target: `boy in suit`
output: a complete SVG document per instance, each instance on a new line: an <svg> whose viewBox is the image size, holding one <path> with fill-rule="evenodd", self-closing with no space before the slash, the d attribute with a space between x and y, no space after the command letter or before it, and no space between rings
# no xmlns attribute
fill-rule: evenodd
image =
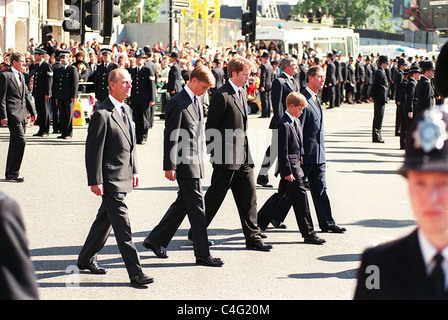
<svg viewBox="0 0 448 320"><path fill-rule="evenodd" d="M314 230L313 223L311 218L309 204L303 180L304 174L302 168L303 144L302 127L298 118L302 113L303 109L307 106L307 100L303 95L297 92L293 92L288 95L286 101L287 109L284 115L282 116L278 125L278 167L276 172L276 176L280 174L281 179L279 185L278 192L269 198L258 213L258 222L261 229L265 229L271 220L273 215L276 211L281 203L289 200L292 204L300 232L306 243L319 244L323 244L325 240L317 236Z"/></svg>
<svg viewBox="0 0 448 320"><path fill-rule="evenodd" d="M164 155L163 166L166 178L171 181L177 180L179 188L178 197L168 210L160 222L143 242L143 246L152 250L159 258L168 258L167 254L160 246L167 247L169 243L187 214L191 225L191 235L197 264L218 267L223 264L222 260L210 256L206 226L205 212L201 180L204 174L204 169L202 155L202 148L204 140L203 133L203 115L202 108L198 102L198 97L202 96L209 88L214 86L215 79L209 68L205 66L198 66L191 72L189 81L182 91L171 98L167 105L167 110L164 135Z"/></svg>

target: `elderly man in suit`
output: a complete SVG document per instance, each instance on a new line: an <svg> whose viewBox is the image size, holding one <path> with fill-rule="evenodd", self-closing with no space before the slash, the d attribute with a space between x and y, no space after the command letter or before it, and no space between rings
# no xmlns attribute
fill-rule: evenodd
<svg viewBox="0 0 448 320"><path fill-rule="evenodd" d="M209 107L208 117L206 122L207 148L210 154L213 167L213 172L210 185L205 196L206 218L207 226L210 224L220 207L229 189L231 189L236 203L246 241L246 249L268 251L273 247L263 243L260 230L257 225L257 201L253 171L253 162L249 150L248 140L246 133L248 126L247 93L241 89L247 82L253 65L249 60L240 56L236 56L229 61L227 66L228 70L229 80L214 94Z"/></svg>
<svg viewBox="0 0 448 320"><path fill-rule="evenodd" d="M418 227L408 235L396 240L371 248L366 249L363 254L354 295L354 299L365 300L448 300L448 294L448 154L448 115L436 106L419 114L411 124L408 132L404 163L398 172L407 178L410 202Z"/></svg>
<svg viewBox="0 0 448 320"><path fill-rule="evenodd" d="M11 68L0 74L0 120L2 125L7 125L10 132L10 140L6 164L5 176L6 180L11 181L24 182L24 177L20 175L20 169L23 158L26 142L25 136L27 116L27 110L30 114L32 123L36 118L36 112L29 98L23 74L25 70L25 57L20 53L17 52L12 54L10 58L11 64Z"/></svg>
<svg viewBox="0 0 448 320"><path fill-rule="evenodd" d="M292 92L299 92L299 85L294 78L298 71L298 66L296 58L283 58L280 67L283 71L283 74L275 79L272 84L271 96L273 111L273 116L269 125L269 129L273 129L271 143L265 153L261 168L257 178L257 183L265 187L273 187L269 183L268 171L274 163L277 156L277 126L280 119L283 115L286 109L286 97Z"/></svg>
<svg viewBox="0 0 448 320"><path fill-rule="evenodd" d="M78 257L78 267L82 270L87 270L95 274L105 274L107 270L97 265L97 254L103 247L113 227L115 238L129 275L132 284L143 286L153 282L152 278L143 273L138 254L133 242L127 207L125 203L125 195L138 185L140 180L136 166L136 139L134 130L132 126L130 108L123 101L130 96L132 79L126 69L116 69L110 72L108 80L110 94L97 108L93 114L89 125L86 143L86 153L85 157L88 183L93 193L102 197L102 202L84 245Z"/></svg>
<svg viewBox="0 0 448 320"><path fill-rule="evenodd" d="M374 79L370 95L370 101L374 103L374 115L372 129L372 141L375 143L383 143L386 142L382 139L381 132L384 115L385 105L388 100L388 85L387 76L385 72L389 65L389 61L388 57L384 55L379 57L378 62L378 68L374 74Z"/></svg>
<svg viewBox="0 0 448 320"><path fill-rule="evenodd" d="M280 181L277 193L270 197L258 212L258 221L261 229L265 229L281 204L287 202L292 204L301 235L306 243L318 244L322 244L326 241L316 235L311 218L309 204L303 180L304 174L301 165L302 157L304 154L302 129L300 121L298 117L302 114L302 110L307 107L307 102L305 98L301 93L293 92L288 95L286 101L287 109L281 118L278 127L278 164L276 175L280 175Z"/></svg>
<svg viewBox="0 0 448 320"><path fill-rule="evenodd" d="M206 227L205 212L201 180L204 176L203 155L202 149L204 141L202 124L204 116L198 98L214 85L215 79L209 68L205 66L199 66L192 71L188 83L180 93L175 95L168 103L164 135L164 153L163 168L167 179L171 181L177 181L179 188L178 197L168 210L160 222L152 231L144 241L143 245L154 252L159 258L168 258L167 254L160 246L167 247L167 246L187 214L191 225L191 237L197 264L209 266L220 266L224 263L218 258L214 258L210 254Z"/></svg>

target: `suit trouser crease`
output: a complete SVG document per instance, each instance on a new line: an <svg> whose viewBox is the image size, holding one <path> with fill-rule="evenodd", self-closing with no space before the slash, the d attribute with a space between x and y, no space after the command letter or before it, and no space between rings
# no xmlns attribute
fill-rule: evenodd
<svg viewBox="0 0 448 320"><path fill-rule="evenodd" d="M246 243L252 243L261 241L260 230L257 225L257 200L255 190L255 183L253 169L248 165L244 165L238 170L231 170L215 167L212 174L211 184L205 195L206 220L207 226L209 226L220 207L229 189L231 189L237 208L242 226L243 233L246 239Z"/></svg>
<svg viewBox="0 0 448 320"><path fill-rule="evenodd" d="M191 178L185 179L177 179L179 190L176 200L169 208L157 226L151 232L148 237L153 242L166 248L172 239L172 238L187 214L191 227L191 233L193 241L193 245L195 256L200 257L207 257L210 255L206 225L204 203L204 198L202 192L202 184L200 179Z"/></svg>
<svg viewBox="0 0 448 320"><path fill-rule="evenodd" d="M8 177L8 174L16 179L19 175L20 168L23 159L26 142L25 134L26 130L26 121L20 122L8 122L8 126L10 133L10 139L7 158L5 176Z"/></svg>
<svg viewBox="0 0 448 320"><path fill-rule="evenodd" d="M113 228L117 244L127 270L130 277L142 273L142 270L138 253L132 240L132 235L128 213L128 209L124 201L127 193L119 193L105 192L102 197L102 202L80 254L78 260L79 263L84 265L96 262L97 258L97 254L104 246L112 228Z"/></svg>

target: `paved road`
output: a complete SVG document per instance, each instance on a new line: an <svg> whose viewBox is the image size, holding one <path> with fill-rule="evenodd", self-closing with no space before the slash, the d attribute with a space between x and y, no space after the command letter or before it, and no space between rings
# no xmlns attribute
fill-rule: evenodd
<svg viewBox="0 0 448 320"><path fill-rule="evenodd" d="M20 203L27 229L32 258L36 269L41 299L160 299L164 300L241 299L269 300L312 299L346 300L352 298L361 254L365 248L407 234L414 226L413 217L410 209L405 179L395 173L402 161L403 151L399 150L399 140L394 135L395 108L393 104L387 105L384 123L384 144L371 143L372 104L346 105L324 112L326 130L327 170L328 189L336 222L349 230L344 235L319 233L328 242L321 246L303 244L292 210L286 220L287 230L267 229L267 242L275 246L269 253L246 250L236 207L230 192L209 229L210 238L215 242L211 252L225 261L223 268L212 268L195 265L191 243L187 240L188 220L184 221L168 248L169 259L159 259L142 247L142 242L148 233L159 221L176 196L177 184L165 180L162 169L162 145L163 121L156 121L146 145L139 145L137 152L142 180L141 186L127 196L134 239L145 271L156 280L145 289L137 289L129 285L127 274L113 236L111 236L99 256L99 263L109 269L108 275L102 276L71 272L101 200L92 194L87 186L84 165L84 145L87 127L75 127L73 140L62 141L52 134L49 138L32 137L38 128L30 128L27 133L27 144L22 170L27 182L22 184L0 181L0 188ZM250 123L252 152L259 164L270 138L267 120L251 114ZM5 163L9 133L3 126L0 130L1 167ZM259 187L257 191L259 208L275 190ZM212 167L208 165L204 188L209 186ZM276 187L279 182L270 171L271 180ZM317 221L312 207L313 219Z"/></svg>

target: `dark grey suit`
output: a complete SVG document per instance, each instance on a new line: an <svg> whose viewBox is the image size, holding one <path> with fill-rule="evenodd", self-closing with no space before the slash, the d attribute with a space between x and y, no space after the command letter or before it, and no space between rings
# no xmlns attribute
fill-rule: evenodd
<svg viewBox="0 0 448 320"><path fill-rule="evenodd" d="M142 273L138 254L133 243L128 214L128 209L124 201L127 193L133 190L133 174L137 173L135 158L135 134L130 122L131 112L129 106L124 105L129 127L127 127L120 113L114 106L110 99L106 98L97 108L93 114L89 123L88 134L86 141L86 152L85 156L88 182L88 186L103 184L104 192L100 208L78 259L78 264L87 265L96 261L96 255L104 245L112 228L113 228L117 243L126 266L129 276L134 276Z"/></svg>
<svg viewBox="0 0 448 320"><path fill-rule="evenodd" d="M192 100L187 91L183 90L168 101L164 135L164 150L163 171L175 170L179 189L177 198L159 223L146 238L156 244L166 248L187 214L191 225L191 234L193 241L195 256L200 257L206 257L210 256L206 227L204 201L201 180L204 174L204 169L202 157L203 133L203 117L202 108Z"/></svg>
<svg viewBox="0 0 448 320"><path fill-rule="evenodd" d="M0 119L8 118L8 126L10 133L10 141L7 158L5 175L7 179L9 176L15 178L19 177L19 172L23 158L26 141L25 139L27 112L28 110L32 116L36 114L35 109L31 102L26 90L25 80L22 74L20 74L21 81L19 85L12 70L9 69L0 75Z"/></svg>

